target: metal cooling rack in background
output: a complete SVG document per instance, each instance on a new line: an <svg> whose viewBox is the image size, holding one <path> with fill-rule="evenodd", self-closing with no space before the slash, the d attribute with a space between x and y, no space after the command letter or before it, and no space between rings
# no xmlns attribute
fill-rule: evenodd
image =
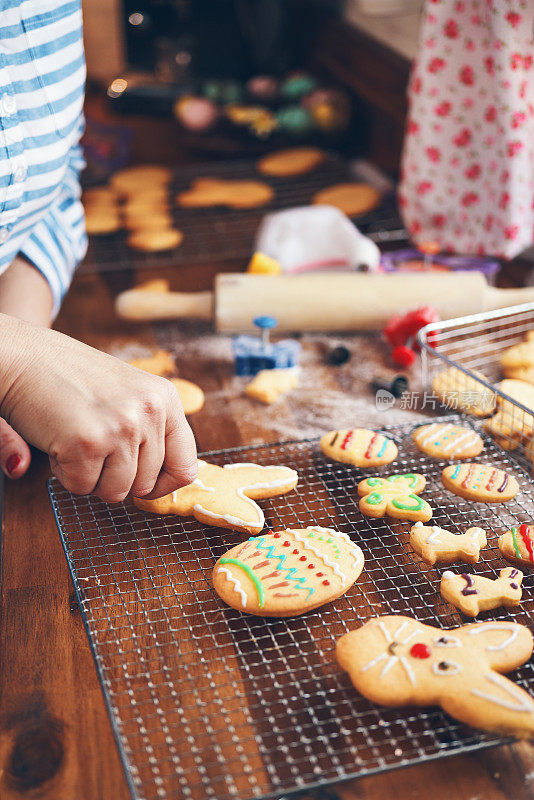
<svg viewBox="0 0 534 800"><path fill-rule="evenodd" d="M80 272L111 271L125 269L158 267L243 258L248 261L252 252L254 238L262 218L266 213L296 206L309 204L316 191L336 183L365 179L351 163L330 155L324 162L311 172L286 179L263 176L256 171L254 161L209 162L176 167L169 191L169 201L175 225L184 235L183 243L176 249L159 253L146 253L132 249L126 243L128 233L124 231L107 235L91 236L87 255L80 268ZM240 210L220 207L192 208L178 208L174 199L176 194L188 188L195 179L201 177L215 177L227 179L253 179L272 185L274 196L272 202L257 208ZM354 220L361 231L379 243L388 241L403 242L407 241L407 233L400 220L393 197L386 197L380 207L372 212L358 216Z"/></svg>
<svg viewBox="0 0 534 800"><path fill-rule="evenodd" d="M364 572L345 596L310 613L291 619L258 618L226 607L212 589L211 572L217 558L244 538L242 534L204 526L192 519L146 515L129 503L110 507L93 497L73 497L54 478L49 485L51 500L133 797L145 800L218 800L263 798L499 744L504 739L460 725L438 709L379 708L360 696L335 661L334 650L337 638L376 614L396 613L412 615L423 622L449 628L466 621L439 596L440 570L426 565L408 545L410 524L365 518L358 510L357 481L373 473L326 460L314 439L208 453L208 460L220 464L248 460L261 464L285 464L299 471L299 487L287 495L262 502L268 527L277 529L315 524L342 530L361 546L365 555ZM534 488L529 478L488 439L479 460L515 473L521 487L517 498L505 506L470 503L445 491L439 478L445 462L431 460L413 447L412 425L386 429L399 445L399 457L381 473L419 471L428 478L424 496L433 504L435 523L460 533L476 523L487 531L488 543L473 571L494 578L505 564L497 548L497 535L518 522L533 520ZM500 609L480 615L480 619L514 619L534 627L533 574L524 579L523 603L513 612ZM534 691L534 665L528 663L511 675L526 690Z"/></svg>
<svg viewBox="0 0 534 800"><path fill-rule="evenodd" d="M469 403L481 402L481 416L488 417L484 425L490 435L522 465L532 471L534 464L534 383L530 391L526 384L527 395L523 395L523 402L502 391L497 385L504 377L500 361L500 357L507 348L524 341L527 333L534 330L534 302L497 310L453 319L429 325L420 331L418 338L422 347L423 382L431 395L439 379L448 371L450 378L448 395L443 398L444 404L454 411L463 400Z"/></svg>

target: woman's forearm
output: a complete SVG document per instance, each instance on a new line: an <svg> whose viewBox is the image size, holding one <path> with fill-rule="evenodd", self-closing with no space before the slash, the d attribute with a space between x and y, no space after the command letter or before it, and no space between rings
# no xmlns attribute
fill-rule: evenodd
<svg viewBox="0 0 534 800"><path fill-rule="evenodd" d="M41 326L50 327L52 320L53 298L47 281L37 269L22 257L17 257L6 271L0 275L0 313L8 315Z"/></svg>

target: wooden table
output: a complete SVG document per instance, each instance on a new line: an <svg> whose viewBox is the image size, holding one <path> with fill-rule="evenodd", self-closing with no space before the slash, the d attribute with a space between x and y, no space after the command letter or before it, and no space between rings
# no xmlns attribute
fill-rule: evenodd
<svg viewBox="0 0 534 800"><path fill-rule="evenodd" d="M1 547L0 636L0 798L11 800L23 797L51 800L126 800L129 796L112 732L46 490L49 469L46 457L36 453L28 477L6 486ZM529 745L518 744L462 757L457 757L333 787L342 800L398 796L399 800L426 797L431 791L435 800L534 798L534 757ZM136 276L123 272L105 277L95 274L77 275L56 325L59 329L106 351L131 341L151 347L156 343L153 329L147 325L129 327L115 318L112 309L113 294L150 274ZM225 425L217 424L219 414L202 413L191 419L200 449L234 446L262 438L272 440L277 433L255 420L254 425L237 417L231 405L225 409ZM207 402L228 380L228 365L219 365L214 357L208 373L200 375L194 359L180 366L184 377L196 379L207 389ZM172 275L172 289L210 289L215 266L196 265ZM362 385L355 390L366 396L372 409L372 394ZM280 414L291 414L282 404Z"/></svg>

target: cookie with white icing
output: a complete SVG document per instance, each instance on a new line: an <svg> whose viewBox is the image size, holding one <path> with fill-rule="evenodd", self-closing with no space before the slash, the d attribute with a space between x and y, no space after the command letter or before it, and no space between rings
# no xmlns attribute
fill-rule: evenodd
<svg viewBox="0 0 534 800"><path fill-rule="evenodd" d="M459 496L475 502L496 503L508 502L516 496L519 490L519 486L515 477L497 468L488 465L473 463L451 465L442 470L442 482L446 489Z"/></svg>
<svg viewBox="0 0 534 800"><path fill-rule="evenodd" d="M445 571L441 578L440 591L443 598L468 616L475 618L480 612L500 607L513 608L520 604L522 593L521 584L524 574L514 567L508 567L501 570L498 579L491 579L467 573L456 574L449 570Z"/></svg>
<svg viewBox="0 0 534 800"><path fill-rule="evenodd" d="M158 514L175 514L181 516L193 516L199 521L208 525L236 530L253 534L261 531L265 523L263 511L255 501L288 493L297 486L298 474L294 469L283 466L262 466L251 463L226 464L222 467L198 460L198 476L194 482L158 499L152 500L134 498L134 504L143 510Z"/></svg>
<svg viewBox="0 0 534 800"><path fill-rule="evenodd" d="M362 468L379 466L390 463L397 457L398 449L394 442L382 434L366 429L358 428L354 429L333 430L323 435L320 440L319 445L323 453L328 457L339 462L351 464Z"/></svg>
<svg viewBox="0 0 534 800"><path fill-rule="evenodd" d="M514 527L499 537L498 542L499 549L504 558L508 561L530 569L534 569L534 525L525 524L521 524Z"/></svg>
<svg viewBox="0 0 534 800"><path fill-rule="evenodd" d="M417 428L413 433L413 439L419 450L433 458L442 459L458 460L475 457L480 454L484 446L482 438L473 429L446 423L433 423Z"/></svg>
<svg viewBox="0 0 534 800"><path fill-rule="evenodd" d="M409 617L398 615L388 615L371 619L358 629L342 636L337 642L336 655L340 666L347 671L356 689L373 702L388 706L418 705L423 706L439 705L454 718L478 728L528 738L534 737L534 698L502 674L514 669L527 661L532 654L533 644L532 634L526 627L512 622L486 622L471 624L449 630L444 630L423 624Z"/></svg>
<svg viewBox="0 0 534 800"><path fill-rule="evenodd" d="M459 561L473 564L478 562L481 548L487 545L487 539L485 531L478 527L469 528L462 534L456 534L436 526L424 526L422 522L416 522L410 532L410 543L412 547L423 559L427 563L431 565L437 562L451 564Z"/></svg>
<svg viewBox="0 0 534 800"><path fill-rule="evenodd" d="M424 489L426 481L423 475L412 473L391 475L387 478L383 478L374 476L363 480L358 484L358 492L360 496L359 509L366 516L377 518L388 516L396 519L403 520L427 522L432 516L433 512L431 506L423 499L418 496Z"/></svg>
<svg viewBox="0 0 534 800"><path fill-rule="evenodd" d="M234 547L218 560L213 571L214 588L221 598L231 607L259 616L287 617L299 615L338 598L348 590L360 575L364 565L364 557L360 548L344 533L317 526L301 529L291 529L274 532L270 531L259 537L252 537L247 541Z"/></svg>

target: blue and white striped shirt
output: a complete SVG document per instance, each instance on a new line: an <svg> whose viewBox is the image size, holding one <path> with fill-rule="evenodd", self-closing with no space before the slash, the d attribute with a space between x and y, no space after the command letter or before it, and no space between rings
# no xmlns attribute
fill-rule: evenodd
<svg viewBox="0 0 534 800"><path fill-rule="evenodd" d="M83 127L82 111L85 79L85 66L83 50L81 0L0 0L0 273L6 270L18 254L23 255L43 274L50 286L54 300L54 313L58 310L76 267L85 254L87 244L83 210L80 200L79 172L85 166L79 142Z"/></svg>

